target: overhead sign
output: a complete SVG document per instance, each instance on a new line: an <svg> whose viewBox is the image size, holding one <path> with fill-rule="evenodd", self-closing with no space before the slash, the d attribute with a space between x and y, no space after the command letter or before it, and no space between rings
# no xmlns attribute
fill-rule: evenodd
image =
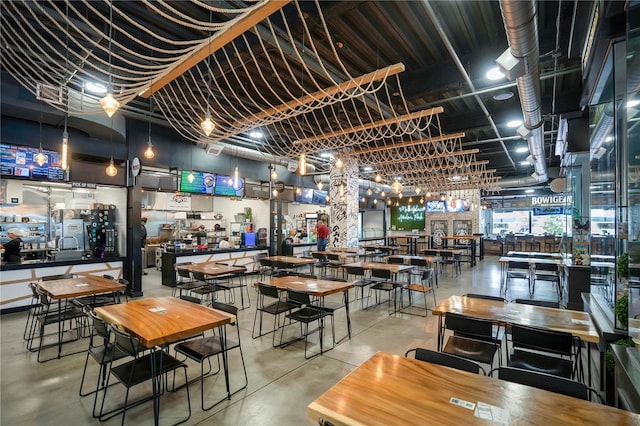
<svg viewBox="0 0 640 426"><path fill-rule="evenodd" d="M553 195L537 196L531 197L531 206L534 207L565 206L573 204L573 195L556 194L558 195Z"/></svg>
<svg viewBox="0 0 640 426"><path fill-rule="evenodd" d="M167 201L167 207L166 205L167 210L187 211L191 211L191 197L187 195L179 194L169 194L169 197Z"/></svg>

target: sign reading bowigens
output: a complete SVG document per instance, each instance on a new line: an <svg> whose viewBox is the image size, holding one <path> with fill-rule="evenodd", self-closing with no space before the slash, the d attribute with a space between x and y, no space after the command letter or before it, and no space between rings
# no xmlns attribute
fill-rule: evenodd
<svg viewBox="0 0 640 426"><path fill-rule="evenodd" d="M553 195L537 196L531 197L531 206L533 207L564 206L573 204L573 195L557 194L559 195Z"/></svg>

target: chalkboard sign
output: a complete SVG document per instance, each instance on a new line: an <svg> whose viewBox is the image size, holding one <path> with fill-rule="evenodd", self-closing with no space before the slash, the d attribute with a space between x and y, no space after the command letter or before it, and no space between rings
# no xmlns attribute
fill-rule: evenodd
<svg viewBox="0 0 640 426"><path fill-rule="evenodd" d="M398 206L392 205L391 210L391 225L395 227L396 230L421 230L425 229L425 209L424 205L417 203L408 204L408 199L405 203Z"/></svg>
<svg viewBox="0 0 640 426"><path fill-rule="evenodd" d="M432 236L434 246L442 246L443 242L442 238L448 235L448 220L431 220L431 238Z"/></svg>
<svg viewBox="0 0 640 426"><path fill-rule="evenodd" d="M472 234L472 220L453 220L453 232L455 236L466 236Z"/></svg>

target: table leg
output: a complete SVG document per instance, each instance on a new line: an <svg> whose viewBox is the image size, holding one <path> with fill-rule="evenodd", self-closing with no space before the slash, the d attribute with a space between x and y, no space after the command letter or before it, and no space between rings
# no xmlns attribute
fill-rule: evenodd
<svg viewBox="0 0 640 426"><path fill-rule="evenodd" d="M471 255L472 261L471 265L472 267L476 265L476 247L475 240L471 240Z"/></svg>
<svg viewBox="0 0 640 426"><path fill-rule="evenodd" d="M438 316L438 335L437 348L438 352L442 351L443 335L442 331L442 327L443 315L441 314L439 315Z"/></svg>
<svg viewBox="0 0 640 426"><path fill-rule="evenodd" d="M62 310L61 305L62 299L58 299L58 310L57 314L58 320L58 353L57 358L59 359L61 358L62 342L62 329L61 312ZM40 355L39 353L38 356Z"/></svg>
<svg viewBox="0 0 640 426"><path fill-rule="evenodd" d="M225 377L225 381L228 400L231 396L228 368L228 354L226 350L226 338L227 340L226 332L226 327L222 326L220 331L222 339L221 340L221 346L223 362L223 366Z"/></svg>
<svg viewBox="0 0 640 426"><path fill-rule="evenodd" d="M351 339L351 323L350 318L349 303L348 290L345 290L344 295L347 324L348 334L349 339Z"/></svg>
<svg viewBox="0 0 640 426"><path fill-rule="evenodd" d="M159 411L160 407L159 400L159 393L160 379L157 378L156 365L155 359L156 357L156 352L155 347L151 349L151 355L150 359L151 365L152 389L152 393L154 416L154 425L157 426L159 425ZM161 350L159 366L159 371L162 371L162 352Z"/></svg>

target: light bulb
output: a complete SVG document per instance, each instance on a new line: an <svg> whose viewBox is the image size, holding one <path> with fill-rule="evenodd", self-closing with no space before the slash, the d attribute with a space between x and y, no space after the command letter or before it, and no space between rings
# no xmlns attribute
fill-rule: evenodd
<svg viewBox="0 0 640 426"><path fill-rule="evenodd" d="M146 149L144 152L144 157L148 159L150 159L154 158L155 154L152 147L154 147L153 146L150 139L148 142L148 144Z"/></svg>
<svg viewBox="0 0 640 426"><path fill-rule="evenodd" d="M403 195L404 194L400 193L398 195L399 199L402 199Z"/></svg>
<svg viewBox="0 0 640 426"><path fill-rule="evenodd" d="M387 203L389 205L391 205L392 201L389 199Z"/></svg>
<svg viewBox="0 0 640 426"><path fill-rule="evenodd" d="M278 194L278 191L275 189L273 189L272 193L275 198Z"/></svg>
<svg viewBox="0 0 640 426"><path fill-rule="evenodd" d="M373 202L374 205L377 205L378 200L376 199L374 199Z"/></svg>
<svg viewBox="0 0 640 426"><path fill-rule="evenodd" d="M305 175L306 173L306 155L303 153L300 154L299 167L299 174L301 175Z"/></svg>
<svg viewBox="0 0 640 426"><path fill-rule="evenodd" d="M113 177L117 175L118 171L114 164L113 158L112 157L105 171L108 176Z"/></svg>
<svg viewBox="0 0 640 426"><path fill-rule="evenodd" d="M270 175L272 180L276 180L278 177L278 175L276 171L275 166L274 166L273 170Z"/></svg>
<svg viewBox="0 0 640 426"><path fill-rule="evenodd" d="M300 195L302 191L300 187L297 187L295 191L296 194L299 195Z"/></svg>
<svg viewBox="0 0 640 426"><path fill-rule="evenodd" d="M318 189L321 190L322 190L323 186L323 183L322 182L318 182L317 185Z"/></svg>
<svg viewBox="0 0 640 426"><path fill-rule="evenodd" d="M379 182L378 183L382 181L382 178L380 174L376 174L375 178L375 182Z"/></svg>
<svg viewBox="0 0 640 426"><path fill-rule="evenodd" d="M120 102L114 98L111 93L107 93L104 97L100 99L100 103L103 109L110 119L120 107Z"/></svg>
<svg viewBox="0 0 640 426"><path fill-rule="evenodd" d="M420 188L418 187L415 188L415 193L418 194L420 193Z"/></svg>
<svg viewBox="0 0 640 426"><path fill-rule="evenodd" d="M193 182L195 178L194 173L193 175L193 171L190 171L189 175L187 176L187 180L189 183L193 183Z"/></svg>
<svg viewBox="0 0 640 426"><path fill-rule="evenodd" d="M234 183L233 185L234 189L239 189L239 171L237 166L235 167L234 176Z"/></svg>
<svg viewBox="0 0 640 426"><path fill-rule="evenodd" d="M422 204L424 203L424 199L422 197L420 200L421 205Z"/></svg>
<svg viewBox="0 0 640 426"><path fill-rule="evenodd" d="M386 197L386 195L385 191L381 191L381 197Z"/></svg>
<svg viewBox="0 0 640 426"><path fill-rule="evenodd" d="M367 195L371 196L372 195L372 191L370 187L367 191Z"/></svg>
<svg viewBox="0 0 640 426"><path fill-rule="evenodd" d="M341 159L339 157L336 161L335 166L337 168L341 168L343 167L343 163Z"/></svg>
<svg viewBox="0 0 640 426"><path fill-rule="evenodd" d="M41 147L40 150L34 157L34 159L39 166L42 167L47 161L47 157L43 152Z"/></svg>
<svg viewBox="0 0 640 426"><path fill-rule="evenodd" d="M391 186L392 193L397 194L401 193L402 189L402 184L397 180L395 180Z"/></svg>
<svg viewBox="0 0 640 426"><path fill-rule="evenodd" d="M409 199L409 203L412 203L413 201L411 196Z"/></svg>
<svg viewBox="0 0 640 426"><path fill-rule="evenodd" d="M431 197L431 193L429 190L427 193L427 197L430 198Z"/></svg>
<svg viewBox="0 0 640 426"><path fill-rule="evenodd" d="M215 123L212 121L211 116L209 109L209 107L207 107L207 111L205 117L205 119L200 123L201 128L207 137L211 134L215 127Z"/></svg>
<svg viewBox="0 0 640 426"><path fill-rule="evenodd" d="M68 159L67 161L68 153L68 133L66 130L63 132L62 141L62 150L61 167L64 171L68 168Z"/></svg>

